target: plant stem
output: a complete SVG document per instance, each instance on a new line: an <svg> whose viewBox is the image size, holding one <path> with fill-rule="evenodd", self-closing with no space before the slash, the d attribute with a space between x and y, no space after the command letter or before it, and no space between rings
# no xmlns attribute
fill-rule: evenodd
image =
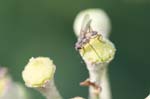
<svg viewBox="0 0 150 99"><path fill-rule="evenodd" d="M100 88L100 92L99 90L97 94L95 91L96 91L94 87L92 86L90 86L89 91L89 98L92 99L111 99L111 95L110 88L108 80L107 71L107 65L109 64L96 64L98 65L88 63L86 62L89 73L90 78L90 82L92 82L99 86Z"/></svg>
<svg viewBox="0 0 150 99"><path fill-rule="evenodd" d="M41 92L46 98L47 99L62 99L62 98L55 85L54 80L51 80L48 82L47 83L44 87L37 88L37 90Z"/></svg>

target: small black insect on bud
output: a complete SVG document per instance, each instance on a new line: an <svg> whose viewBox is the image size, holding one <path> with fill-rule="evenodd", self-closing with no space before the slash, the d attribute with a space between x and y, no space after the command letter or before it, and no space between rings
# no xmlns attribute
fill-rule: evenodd
<svg viewBox="0 0 150 99"><path fill-rule="evenodd" d="M92 31L92 36L97 35L99 33L96 31Z"/></svg>
<svg viewBox="0 0 150 99"><path fill-rule="evenodd" d="M81 46L77 44L75 46L76 51L77 50L81 49Z"/></svg>

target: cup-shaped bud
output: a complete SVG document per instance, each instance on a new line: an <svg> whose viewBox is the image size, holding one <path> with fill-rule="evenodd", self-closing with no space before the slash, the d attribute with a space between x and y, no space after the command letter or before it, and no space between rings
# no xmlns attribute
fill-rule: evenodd
<svg viewBox="0 0 150 99"><path fill-rule="evenodd" d="M108 40L99 35L97 35L94 37L89 39L89 42L86 42L81 49L79 49L80 54L86 63L97 64L102 63L106 63L110 62L113 58L115 54L115 50L116 50L113 44Z"/></svg>
<svg viewBox="0 0 150 99"><path fill-rule="evenodd" d="M25 67L22 73L23 79L24 80L26 85L29 87L41 87L45 86L45 85L48 81L52 80L55 72L55 68L56 68L54 64L53 65L53 61L46 57L38 57L36 58L31 58L28 63Z"/></svg>

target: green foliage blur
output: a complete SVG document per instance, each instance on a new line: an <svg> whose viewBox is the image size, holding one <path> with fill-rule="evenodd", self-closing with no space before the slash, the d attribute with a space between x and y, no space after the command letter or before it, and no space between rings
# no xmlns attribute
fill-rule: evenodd
<svg viewBox="0 0 150 99"><path fill-rule="evenodd" d="M148 94L150 90L150 43L150 2L147 0L0 0L0 64L9 68L9 71L15 81L20 82L24 85L21 75L22 70L27 63L30 57L45 56L49 57L55 61L53 62L57 65L57 69L55 77L57 86L61 93L64 99L70 98L76 96L88 97L88 88L79 86L79 82L83 81L88 77L88 73L86 69L85 65L80 56L75 50L74 47L76 40L75 34L73 32L73 22L76 14L82 10L89 8L101 8L105 10L108 14L111 20L112 25L111 40L115 43L117 50L116 57L111 63L109 67L109 73L113 97L113 99L141 99L145 98ZM41 94L34 90L29 88L28 91L32 97L31 99L45 99Z"/></svg>

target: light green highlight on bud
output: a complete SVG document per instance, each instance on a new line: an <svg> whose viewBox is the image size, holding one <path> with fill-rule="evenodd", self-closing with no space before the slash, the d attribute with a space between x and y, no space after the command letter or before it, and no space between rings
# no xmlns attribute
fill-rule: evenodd
<svg viewBox="0 0 150 99"><path fill-rule="evenodd" d="M84 60L86 62L94 64L102 63L106 63L111 61L113 58L115 54L115 50L116 50L113 44L108 40L104 38L100 35L96 35L96 36L90 39L88 43L87 41L87 43L83 45L83 48L79 50L80 54Z"/></svg>
<svg viewBox="0 0 150 99"><path fill-rule="evenodd" d="M3 96L8 88L10 80L10 78L7 74L7 69L3 67L0 67L0 99L2 95Z"/></svg>
<svg viewBox="0 0 150 99"><path fill-rule="evenodd" d="M47 57L38 57L36 58L32 58L30 59L28 64L25 67L25 68L22 73L23 79L25 82L25 84L29 87L41 87L45 86L46 82L49 82L47 81L52 80L55 72L55 67L56 69L55 65L54 65L52 60L51 60Z"/></svg>
<svg viewBox="0 0 150 99"><path fill-rule="evenodd" d="M8 77L4 78L0 78L0 96L2 96L5 91L7 87L8 79Z"/></svg>

